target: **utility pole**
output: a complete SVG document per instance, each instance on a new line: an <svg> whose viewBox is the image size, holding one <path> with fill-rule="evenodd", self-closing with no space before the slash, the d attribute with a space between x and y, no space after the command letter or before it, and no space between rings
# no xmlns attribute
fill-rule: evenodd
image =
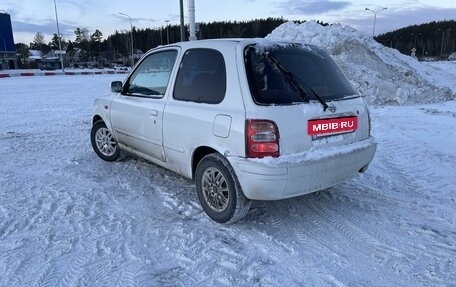
<svg viewBox="0 0 456 287"><path fill-rule="evenodd" d="M190 32L189 39L191 41L197 40L196 32L195 17L195 1L193 0L188 0L189 19L189 28Z"/></svg>
<svg viewBox="0 0 456 287"><path fill-rule="evenodd" d="M370 11L374 13L374 19L373 28L373 32L372 36L374 39L375 35L376 21L376 19L377 13L387 9L388 8L377 9L379 10L373 10L366 7L365 10L366 10Z"/></svg>
<svg viewBox="0 0 456 287"><path fill-rule="evenodd" d="M58 37L59 49L59 56L61 64L62 72L64 72L64 66L62 53L61 36L59 28L59 24L58 19L57 9L56 0L54 0L55 11L55 15L57 28Z"/></svg>
<svg viewBox="0 0 456 287"><path fill-rule="evenodd" d="M132 19L129 15L119 12L119 14L125 16L129 18L131 30L130 32L131 36L131 67L133 70L134 64L134 54L133 37L133 32Z"/></svg>
<svg viewBox="0 0 456 287"><path fill-rule="evenodd" d="M169 22L170 22L169 20L165 20L166 24L167 39L167 43L168 45L170 41L169 38Z"/></svg>
<svg viewBox="0 0 456 287"><path fill-rule="evenodd" d="M184 42L185 40L185 32L184 15L183 0L180 0L180 36L181 42Z"/></svg>

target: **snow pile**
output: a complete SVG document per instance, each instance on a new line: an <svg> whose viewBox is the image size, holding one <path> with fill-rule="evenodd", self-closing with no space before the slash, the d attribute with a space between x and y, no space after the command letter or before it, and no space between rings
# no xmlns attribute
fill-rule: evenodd
<svg viewBox="0 0 456 287"><path fill-rule="evenodd" d="M337 24L324 27L312 21L301 24L284 23L265 38L273 40L288 40L301 41L326 48L348 77L359 92L367 97L368 102L375 105L397 105L441 102L456 99L456 89L451 90L448 84L448 76L456 82L456 75L450 75L443 70L425 63L421 63L412 57L401 54L397 50L386 47L378 43L369 36L350 27Z"/></svg>

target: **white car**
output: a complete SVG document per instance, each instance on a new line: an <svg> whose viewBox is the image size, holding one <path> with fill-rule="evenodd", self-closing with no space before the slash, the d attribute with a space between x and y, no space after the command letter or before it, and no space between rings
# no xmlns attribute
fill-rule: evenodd
<svg viewBox="0 0 456 287"><path fill-rule="evenodd" d="M371 125L368 108L364 100L354 89L329 55L320 48L302 43L274 42L262 39L222 39L184 42L151 49L135 67L123 83L116 81L111 84L112 95L96 99L91 136L92 147L101 159L115 162L121 150L131 153L195 181L197 194L202 207L209 217L220 223L233 222L246 216L252 200L277 200L298 196L325 189L353 177L366 170L376 151L376 142L370 134Z"/></svg>
<svg viewBox="0 0 456 287"><path fill-rule="evenodd" d="M130 69L130 68L124 66L116 65L113 67L115 72L120 73L125 72L125 73L131 70Z"/></svg>

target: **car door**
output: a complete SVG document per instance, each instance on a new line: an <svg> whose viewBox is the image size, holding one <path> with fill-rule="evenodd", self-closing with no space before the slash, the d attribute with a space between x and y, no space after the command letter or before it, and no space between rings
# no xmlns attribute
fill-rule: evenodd
<svg viewBox="0 0 456 287"><path fill-rule="evenodd" d="M163 147L163 114L167 96L169 82L176 60L178 52L176 49L167 49L155 52L148 55L144 58L129 77L122 88L122 92L114 97L111 107L111 121L113 130L120 144L124 145L139 152L165 162L165 155Z"/></svg>

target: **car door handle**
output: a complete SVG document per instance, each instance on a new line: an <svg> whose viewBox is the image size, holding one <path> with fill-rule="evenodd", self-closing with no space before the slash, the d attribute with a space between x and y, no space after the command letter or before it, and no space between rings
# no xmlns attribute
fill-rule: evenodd
<svg viewBox="0 0 456 287"><path fill-rule="evenodd" d="M156 110L151 110L150 113L151 116L158 116L158 111Z"/></svg>

